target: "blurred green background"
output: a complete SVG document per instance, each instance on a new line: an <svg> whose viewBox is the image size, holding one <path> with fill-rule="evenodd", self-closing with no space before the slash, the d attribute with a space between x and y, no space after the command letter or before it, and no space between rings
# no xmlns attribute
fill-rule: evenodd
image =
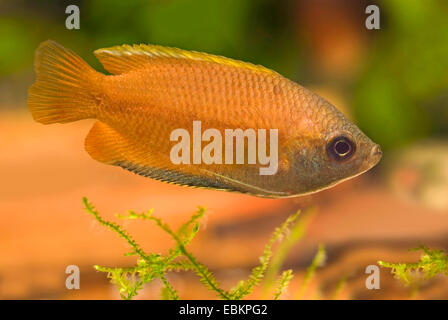
<svg viewBox="0 0 448 320"><path fill-rule="evenodd" d="M368 30L364 26L366 1L216 0L139 0L117 1L96 0L86 1L19 0L0 2L0 67L2 102L3 107L9 102L24 101L23 90L30 81L20 81L24 77L29 76L34 50L41 41L51 38L71 48L101 71L101 67L91 53L98 48L126 43L152 43L218 54L265 65L306 86L319 87L335 87L343 96L347 110L365 132L386 149L429 136L446 136L448 132L448 18L448 2L442 0L412 1L403 0L377 1L381 9L381 30ZM66 30L65 25L65 7L70 4L78 5L81 12L81 30Z"/></svg>
<svg viewBox="0 0 448 320"><path fill-rule="evenodd" d="M205 205L210 213L206 229L200 231L192 250L229 287L244 277L257 262L269 234L289 213L315 205L319 213L303 242L292 250L285 264L298 274L290 292L295 293L319 243L325 243L328 250L327 264L317 278L311 298L329 298L341 277L348 275L346 298L363 299L409 298L408 290L397 283L387 271L382 270L381 290L366 290L365 285L365 267L378 261L415 261L419 257L407 250L421 243L448 249L448 0L101 0L67 1L45 0L0 0L0 179L0 288L0 298L118 298L117 291L91 267L95 264L124 266L132 263L120 254L126 250L120 239L98 227L82 212L81 197L86 195L108 216L131 209L141 211L152 208L171 225L187 220L197 205ZM380 164L368 173L315 195L279 200L262 199L243 195L173 186L137 176L113 166L106 166L91 159L83 149L83 141L92 124L92 119L63 125L43 126L33 120L26 107L27 90L34 80L33 64L34 50L46 39L52 39L77 53L96 69L105 72L92 53L98 48L123 44L149 43L211 53L260 64L273 69L326 98L350 118L374 141L382 146L384 155ZM171 247L169 239L146 224L130 224L131 231L152 251L159 252ZM183 298L215 298L200 286L194 275L174 274L172 280ZM448 298L448 280L436 278L421 290L419 297ZM66 290L64 269L69 264L79 265L82 271L82 290ZM66 6L74 4L80 7L80 30L66 30ZM380 30L367 30L365 8L374 3L380 8ZM148 287L146 298L159 298L156 284Z"/></svg>

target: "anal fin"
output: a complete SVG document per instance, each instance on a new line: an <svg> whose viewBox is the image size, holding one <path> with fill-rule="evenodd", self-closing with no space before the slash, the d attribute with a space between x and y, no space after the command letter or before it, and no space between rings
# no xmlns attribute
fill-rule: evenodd
<svg viewBox="0 0 448 320"><path fill-rule="evenodd" d="M287 194L263 189L208 170L196 165L175 165L170 161L169 156L164 156L156 153L156 147L152 150L140 141L125 137L110 126L99 121L97 121L91 129L85 140L85 149L93 159L104 163L121 167L136 174L157 180L177 185L218 190L250 194L263 197L274 198L287 196Z"/></svg>
<svg viewBox="0 0 448 320"><path fill-rule="evenodd" d="M93 126L87 136L85 142L85 149L92 158L100 162L121 167L136 174L169 183L180 185L193 187L226 190L230 191L231 187L215 178L211 174L203 173L194 165L185 166L173 165L168 156L166 159L159 155L152 153L131 139L126 138L110 126L99 121L97 121Z"/></svg>

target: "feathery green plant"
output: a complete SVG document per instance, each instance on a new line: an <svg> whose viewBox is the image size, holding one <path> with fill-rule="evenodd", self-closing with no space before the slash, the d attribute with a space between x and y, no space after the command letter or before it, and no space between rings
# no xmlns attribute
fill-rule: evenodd
<svg viewBox="0 0 448 320"><path fill-rule="evenodd" d="M285 292L289 284L293 277L293 274L291 269L289 269L284 271L283 271L278 281L277 289L274 294L274 300L278 300L281 295Z"/></svg>
<svg viewBox="0 0 448 320"><path fill-rule="evenodd" d="M382 261L378 261L378 264L383 267L390 268L392 273L396 279L400 280L405 285L416 285L421 278L428 279L432 278L440 274L448 275L448 256L445 251L436 249L430 249L425 246L420 246L410 250L414 251L421 250L423 253L419 262L413 263L393 263Z"/></svg>
<svg viewBox="0 0 448 320"><path fill-rule="evenodd" d="M266 273L262 294L262 298L266 298L272 289L272 287L275 283L276 278L278 277L279 271L283 264L287 256L293 247L295 245L304 237L309 224L314 217L317 211L315 207L310 207L312 208L306 210L301 216L300 220L292 227L287 239L281 243L278 247L270 265Z"/></svg>
<svg viewBox="0 0 448 320"><path fill-rule="evenodd" d="M323 265L325 261L326 257L325 245L320 244L317 252L312 262L308 268L307 269L301 286L297 294L297 299L301 299L303 295L306 291L311 280L314 276L317 268Z"/></svg>
<svg viewBox="0 0 448 320"><path fill-rule="evenodd" d="M290 215L281 226L275 229L266 246L263 253L259 259L260 264L253 268L247 280L241 281L233 288L229 290L223 289L209 269L198 261L186 247L193 239L200 227L200 221L206 210L200 207L196 213L175 232L159 218L152 215L152 210L145 213L138 213L131 211L125 216L117 216L123 219L139 219L153 222L175 240L176 246L169 250L167 254L147 253L142 248L121 225L104 220L92 204L84 196L83 201L86 211L90 214L102 225L115 232L126 241L131 248L131 252L125 255L137 256L137 262L135 266L127 268L95 266L96 270L107 273L108 277L119 289L120 295L123 299L131 299L137 295L144 285L156 279L160 279L163 284L161 295L162 299L179 299L178 291L169 283L166 276L168 272L179 271L192 271L196 273L203 284L210 290L215 292L220 299L239 300L248 296L263 279L269 267L273 254L272 248L275 242L282 240L301 212ZM273 298L277 300L286 289L293 276L292 270L285 270L280 277Z"/></svg>
<svg viewBox="0 0 448 320"><path fill-rule="evenodd" d="M332 295L331 294L331 299L334 300L340 299L339 298L339 296L341 292L344 288L346 286L347 282L348 275L345 275L337 282L336 287Z"/></svg>

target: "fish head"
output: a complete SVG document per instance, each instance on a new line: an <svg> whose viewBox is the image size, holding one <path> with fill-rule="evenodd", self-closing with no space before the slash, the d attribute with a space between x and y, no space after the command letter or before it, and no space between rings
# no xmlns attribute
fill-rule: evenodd
<svg viewBox="0 0 448 320"><path fill-rule="evenodd" d="M368 137L354 124L350 121L332 105L323 99L319 97L319 105L310 112L304 124L299 125L300 129L288 147L289 153L289 159L293 171L292 178L296 180L296 188L295 192L303 194L316 192L330 187L361 174L375 166L380 160L382 156L381 148Z"/></svg>

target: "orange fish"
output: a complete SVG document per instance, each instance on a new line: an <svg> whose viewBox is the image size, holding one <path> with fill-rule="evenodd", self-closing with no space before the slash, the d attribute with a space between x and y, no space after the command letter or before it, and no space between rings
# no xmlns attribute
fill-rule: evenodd
<svg viewBox="0 0 448 320"><path fill-rule="evenodd" d="M377 164L381 157L381 149L348 120L330 103L296 83L265 67L209 54L151 45L126 45L96 50L95 55L112 75L105 75L94 70L73 52L52 41L45 41L37 49L35 59L36 82L29 89L28 106L34 119L45 124L70 122L89 118L98 119L85 140L85 148L92 158L106 164L115 165L144 176L180 185L230 191L271 198L291 197L316 192L363 173Z"/></svg>

